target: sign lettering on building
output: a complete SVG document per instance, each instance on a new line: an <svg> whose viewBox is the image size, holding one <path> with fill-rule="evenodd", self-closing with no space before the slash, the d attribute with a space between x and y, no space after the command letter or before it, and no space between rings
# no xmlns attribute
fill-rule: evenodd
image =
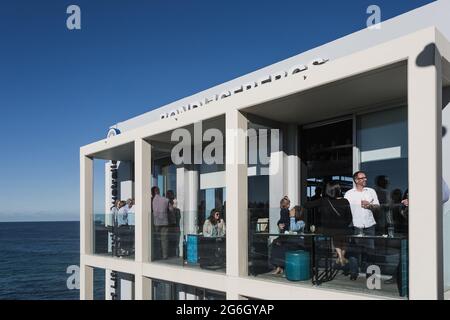
<svg viewBox="0 0 450 320"><path fill-rule="evenodd" d="M230 97L250 90L254 88L262 86L279 80L285 78L301 73L309 69L306 65L297 65L286 71L282 71L266 76L262 78L257 81L252 81L230 89L214 95L208 96L202 99L161 114L159 119L166 119L177 116L181 114L207 105L215 101L223 100ZM322 65L329 60L320 58L314 60L311 64L314 66Z"/></svg>

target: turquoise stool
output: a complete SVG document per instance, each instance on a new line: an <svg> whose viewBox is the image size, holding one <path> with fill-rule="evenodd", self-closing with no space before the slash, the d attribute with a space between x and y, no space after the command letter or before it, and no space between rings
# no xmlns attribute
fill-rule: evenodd
<svg viewBox="0 0 450 320"><path fill-rule="evenodd" d="M291 281L305 281L311 279L310 272L310 256L309 252L303 251L290 251L285 253L285 270L286 278Z"/></svg>
<svg viewBox="0 0 450 320"><path fill-rule="evenodd" d="M188 264L197 264L198 262L198 236L196 235L188 235L187 238L187 260Z"/></svg>

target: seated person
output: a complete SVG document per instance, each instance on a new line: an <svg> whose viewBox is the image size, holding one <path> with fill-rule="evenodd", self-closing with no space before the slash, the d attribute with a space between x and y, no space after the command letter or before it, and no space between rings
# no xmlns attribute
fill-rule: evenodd
<svg viewBox="0 0 450 320"><path fill-rule="evenodd" d="M216 209L212 209L214 210L211 210L209 218L204 222L203 229L203 236L206 237L221 237L225 236L226 228L225 223L223 219L221 219L220 211Z"/></svg>
<svg viewBox="0 0 450 320"><path fill-rule="evenodd" d="M271 245L270 264L275 268L271 273L276 275L284 273L285 259L285 253L288 251L302 249L301 243L298 238L294 239L289 239L285 237L279 237L273 241ZM301 231L304 227L304 221L301 220L301 210L298 206L289 211L290 201L288 197L284 197L280 202L280 219L277 224L279 229L280 234L290 231Z"/></svg>
<svg viewBox="0 0 450 320"><path fill-rule="evenodd" d="M303 232L305 227L305 223L303 220L301 207L300 206L296 206L289 212L290 222L290 226L289 231L294 232Z"/></svg>

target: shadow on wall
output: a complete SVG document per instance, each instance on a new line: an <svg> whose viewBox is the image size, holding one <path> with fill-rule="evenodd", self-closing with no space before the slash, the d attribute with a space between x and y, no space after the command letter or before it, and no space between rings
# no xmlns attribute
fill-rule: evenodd
<svg viewBox="0 0 450 320"><path fill-rule="evenodd" d="M440 55L438 48L437 48L435 43L429 43L417 57L416 60L416 65L419 67L426 67L435 65L436 50L439 55Z"/></svg>
<svg viewBox="0 0 450 320"><path fill-rule="evenodd" d="M435 65L435 60L436 54L440 57L440 53L435 43L431 43L427 45L417 57L416 60L416 65L419 67L427 67ZM450 103L450 90L443 90L442 95L442 109L445 109ZM450 69L450 62L443 57L442 56L443 61L443 65L447 65Z"/></svg>

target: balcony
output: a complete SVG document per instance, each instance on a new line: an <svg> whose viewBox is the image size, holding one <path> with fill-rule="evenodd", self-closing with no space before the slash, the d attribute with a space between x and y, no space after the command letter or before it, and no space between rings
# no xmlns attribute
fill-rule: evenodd
<svg viewBox="0 0 450 320"><path fill-rule="evenodd" d="M134 214L130 213L126 214L96 214L93 218L93 250L94 254L128 259L134 259L135 251L135 229Z"/></svg>

